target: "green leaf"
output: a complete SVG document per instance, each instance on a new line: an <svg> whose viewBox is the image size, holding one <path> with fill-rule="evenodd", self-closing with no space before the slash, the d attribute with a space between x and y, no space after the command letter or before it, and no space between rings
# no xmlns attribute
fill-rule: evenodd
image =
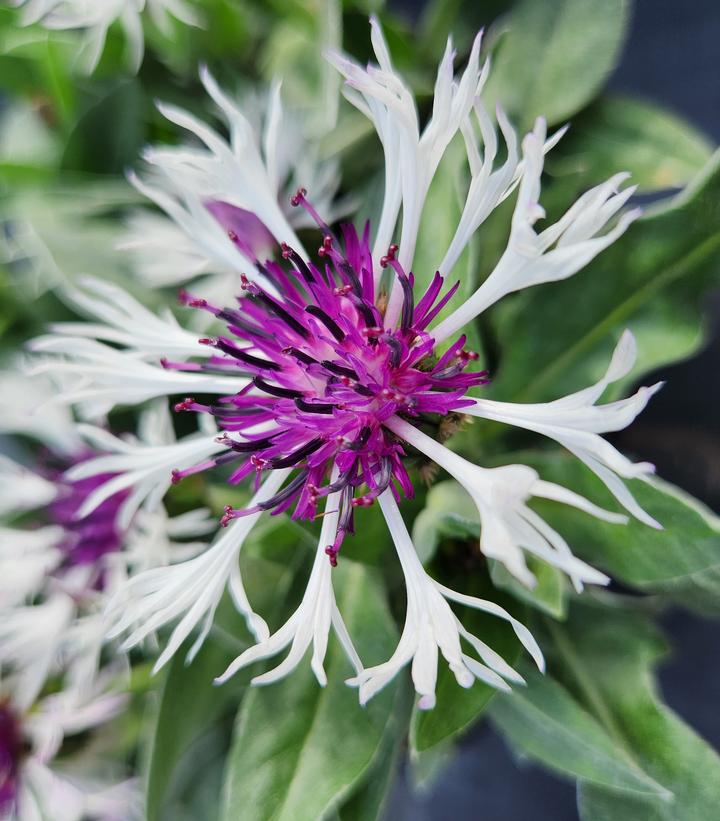
<svg viewBox="0 0 720 821"><path fill-rule="evenodd" d="M715 817L720 803L720 759L715 751L664 704L657 693L652 670L664 651L664 643L646 619L638 614L586 603L575 607L566 626L555 628L561 639L554 644L558 655L551 662L562 670L569 686L624 747L642 769L675 795L673 801L629 796L627 792L603 789L593 785L580 785L579 807L583 821L608 821L612 819L636 819L644 821L696 821Z"/></svg>
<svg viewBox="0 0 720 821"><path fill-rule="evenodd" d="M89 108L78 120L68 138L62 160L62 169L98 173L112 173L121 174L125 168L136 162L145 139L146 112L142 88L138 79L120 82Z"/></svg>
<svg viewBox="0 0 720 821"><path fill-rule="evenodd" d="M712 604L717 611L720 598L720 520L692 497L667 483L655 479L652 485L638 479L625 482L641 506L663 525L663 530L657 531L631 518L626 525L605 523L571 508L544 502L537 505L544 518L561 532L576 553L621 581L647 592L664 592L693 604ZM618 507L599 480L575 458L564 453L523 454L521 458L538 470L544 479L562 484L608 508Z"/></svg>
<svg viewBox="0 0 720 821"><path fill-rule="evenodd" d="M587 104L595 95L616 63L622 46L629 16L629 3L622 0L607 0L599 4L596 0L522 0L501 23L504 35L494 55L492 70L484 95L484 102L491 110L498 101L523 129L530 127L536 117L542 115L552 124L565 120Z"/></svg>
<svg viewBox="0 0 720 821"><path fill-rule="evenodd" d="M703 167L712 155L712 144L688 123L665 109L650 103L621 97L607 97L594 104L573 122L570 131L557 148L548 155L547 170L558 177L577 175L583 186L600 183L618 171L629 171L632 175L632 183L638 185L642 193L684 187Z"/></svg>
<svg viewBox="0 0 720 821"><path fill-rule="evenodd" d="M326 665L328 684L326 688L319 687L306 660L282 682L249 691L238 713L233 744L227 767L222 818L229 821L242 817L244 821L313 821L332 808L360 781L371 766L381 745L385 728L393 713L396 685L390 685L364 708L359 707L357 692L346 686L343 679L353 672L337 643L331 642ZM334 575L338 604L359 652L366 664L384 661L392 654L397 635L382 593L363 566L344 559Z"/></svg>
<svg viewBox="0 0 720 821"><path fill-rule="evenodd" d="M375 757L360 786L353 794L337 811L338 821L378 821L382 816L389 792L392 787L406 733L411 703L407 688L400 685L396 705L390 717Z"/></svg>
<svg viewBox="0 0 720 821"><path fill-rule="evenodd" d="M598 784L645 794L666 795L666 790L643 772L592 716L558 683L549 676L543 676L526 666L521 670L527 682L527 688L518 687L510 694L499 694L488 709L492 720L518 751L560 772Z"/></svg>
<svg viewBox="0 0 720 821"><path fill-rule="evenodd" d="M591 383L604 372L617 339L627 326L637 336L640 359L630 375L612 388L614 396L650 369L682 359L695 351L704 339L699 320L699 300L706 290L716 284L720 253L720 222L717 218L717 204L720 197L720 155L719 151L692 184L671 202L651 211L631 226L624 236L583 270L565 282L537 286L507 300L492 315L502 353L500 367L492 386L492 395L505 401L530 402L556 398Z"/></svg>

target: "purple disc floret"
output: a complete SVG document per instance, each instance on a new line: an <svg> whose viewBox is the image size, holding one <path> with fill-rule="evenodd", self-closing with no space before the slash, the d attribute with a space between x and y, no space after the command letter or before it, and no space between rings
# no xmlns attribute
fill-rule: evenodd
<svg viewBox="0 0 720 821"><path fill-rule="evenodd" d="M397 327L384 327L384 294L377 289L369 243L369 224L360 236L352 225L342 225L339 238L319 217L301 188L291 200L311 213L324 235L314 263L283 242L279 261L254 261L264 284L241 277L242 292L235 308L219 307L181 292L182 303L210 312L228 328L224 335L200 340L216 350L204 363L163 361L165 368L243 375L250 381L236 394L206 405L190 397L176 405L176 410L213 414L223 433L218 440L228 448L206 462L173 473L174 481L219 464L232 464L231 484L274 469L295 468L298 473L272 498L253 508L226 508L223 522L265 509L277 514L293 507L295 518L314 518L320 498L340 491L340 517L337 538L326 550L333 566L345 534L353 531L353 508L367 506L389 486L396 496L412 497L413 487L403 462L404 448L383 423L396 415L411 418L446 415L473 403L464 398L469 388L488 383L487 371L467 372L467 366L479 357L466 349L463 335L440 356L435 357L435 343L427 328L458 288L457 284L441 296L443 278L436 272L426 292L416 302L413 274L405 272L396 257L397 246L391 246L379 265L390 269L403 292L402 306Z"/></svg>

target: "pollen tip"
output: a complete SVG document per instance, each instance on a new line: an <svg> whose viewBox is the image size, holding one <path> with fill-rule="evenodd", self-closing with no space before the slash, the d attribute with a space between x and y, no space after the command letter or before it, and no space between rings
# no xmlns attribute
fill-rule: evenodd
<svg viewBox="0 0 720 821"><path fill-rule="evenodd" d="M300 187L294 195L290 199L290 204L294 207L298 207L307 194L307 189Z"/></svg>

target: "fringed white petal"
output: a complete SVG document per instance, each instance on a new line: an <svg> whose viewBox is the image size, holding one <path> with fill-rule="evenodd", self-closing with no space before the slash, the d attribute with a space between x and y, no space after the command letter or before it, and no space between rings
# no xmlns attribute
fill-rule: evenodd
<svg viewBox="0 0 720 821"><path fill-rule="evenodd" d="M0 666L6 674L10 672L15 703L26 709L33 703L58 660L67 629L71 623L75 610L72 598L58 592L41 604L11 608L3 611L0 617Z"/></svg>
<svg viewBox="0 0 720 821"><path fill-rule="evenodd" d="M141 356L131 351L121 351L95 340L76 337L55 336L37 339L30 343L30 348L36 352L51 355L37 361L32 373L46 373L55 378L65 379L58 394L49 403L76 404L87 418L101 418L117 405L135 405L157 397L208 393L222 396L235 394L248 384L248 380L236 377L167 369L145 362Z"/></svg>
<svg viewBox="0 0 720 821"><path fill-rule="evenodd" d="M182 0L103 0L99 3L86 0L12 0L11 5L22 6L21 25L40 23L47 29L56 30L83 29L83 66L86 73L93 73L103 52L108 29L118 19L127 39L127 52L128 62L133 72L137 72L142 62L144 50L144 38L141 17L141 12L147 7L156 24L166 35L170 35L168 14L188 25L195 26L200 25L200 19L193 9Z"/></svg>
<svg viewBox="0 0 720 821"><path fill-rule="evenodd" d="M458 309L431 330L436 342L442 342L507 294L533 285L566 279L581 269L603 250L617 240L639 215L638 209L623 213L615 225L603 235L599 233L621 209L635 190L633 186L620 192L619 186L629 175L619 174L582 195L558 222L538 234L532 226L545 215L539 201L546 133L545 121L539 118L535 128L523 141L523 166L508 246L495 268L473 295Z"/></svg>
<svg viewBox="0 0 720 821"><path fill-rule="evenodd" d="M373 121L385 155L385 198L372 255L376 261L387 251L402 205L402 231L400 241L399 261L406 270L410 270L415 248L422 210L430 185L447 146L466 120L486 77L487 69L481 70L479 61L480 35L474 41L465 71L457 78L453 77L453 48L449 40L437 73L432 114L421 135L418 115L413 94L395 70L378 20L374 16L371 20L371 38L379 67L370 66L366 69L336 52L328 54L328 58L345 78L352 91L347 95L349 100ZM391 324L398 307L396 294L389 306L385 324Z"/></svg>
<svg viewBox="0 0 720 821"><path fill-rule="evenodd" d="M583 510L607 521L625 522L627 518L598 508L582 497L557 485L540 480L536 471L524 465L511 465L489 469L474 465L405 421L393 416L385 425L391 430L430 458L462 484L475 503L481 520L480 547L484 554L503 563L511 574L528 587L533 587L537 581L525 563L524 551L535 555L566 573L579 590L584 583L606 584L610 581L605 575L574 556L564 539L527 506L526 502L534 495L555 499Z"/></svg>
<svg viewBox="0 0 720 821"><path fill-rule="evenodd" d="M347 683L359 687L360 703L364 704L396 676L400 669L410 662L413 682L419 697L418 706L421 710L435 707L438 657L441 653L461 687L470 687L476 679L504 691L511 689L507 681L521 683L522 679L514 669L482 641L465 629L450 608L446 599L451 599L502 618L511 624L521 642L530 653L540 668L544 667L543 655L530 632L507 612L493 603L456 593L434 581L425 571L419 559L392 493L388 489L378 498L399 557L407 589L407 607L405 625L396 650L387 662L361 671ZM463 652L460 639L465 639L477 652L483 663Z"/></svg>
<svg viewBox="0 0 720 821"><path fill-rule="evenodd" d="M72 415L66 407L48 404L56 391L55 387L51 379L41 376L31 377L27 372L30 364L25 358L17 358L12 364L12 369L0 372L0 396L12 397L12 401L5 402L0 417L0 433L21 434L32 438L51 448L56 454L73 455L81 449L81 441L76 432Z"/></svg>
<svg viewBox="0 0 720 821"><path fill-rule="evenodd" d="M627 330L619 341L605 375L593 385L581 391L551 402L525 405L477 399L474 405L463 409L464 413L521 427L541 434L553 439L568 449L598 475L618 501L631 513L645 523L656 528L661 526L639 506L630 492L619 478L643 478L654 473L654 467L647 463L633 463L609 443L601 438L600 434L618 431L628 426L644 408L663 383L641 388L631 397L602 405L595 404L608 385L627 375L635 362L635 344L631 333Z"/></svg>
<svg viewBox="0 0 720 821"><path fill-rule="evenodd" d="M53 525L34 530L18 530L4 527L0 527L0 611L26 602L41 592L49 575L63 559L63 554L59 547L64 537L63 529Z"/></svg>
<svg viewBox="0 0 720 821"><path fill-rule="evenodd" d="M5 456L0 455L0 515L18 514L28 510L40 508L54 500L58 492L56 485Z"/></svg>
<svg viewBox="0 0 720 821"><path fill-rule="evenodd" d="M137 510L142 504L146 504L149 510L156 509L172 483L172 471L185 469L197 464L226 449L226 445L219 443L215 435L196 434L172 444L154 447L139 442L134 446L117 439L116 451L81 462L67 471L65 475L69 481L76 481L93 476L112 474L111 478L93 490L85 499L78 512L78 518L84 518L110 497L121 491L130 490L129 496L123 503L118 522L121 528L127 528ZM89 426L83 425L78 427L83 434L89 433Z"/></svg>
<svg viewBox="0 0 720 821"><path fill-rule="evenodd" d="M172 566L147 570L131 578L113 597L107 606L106 617L110 638L129 632L121 647L126 651L165 625L179 619L164 650L156 662L154 670L160 669L174 654L183 642L203 620L212 618L231 576L244 540L260 516L260 512L234 519L216 542L203 553L191 559ZM245 596L238 597L236 585L234 600L241 609L250 630L260 640L267 635L267 628L262 619L252 611ZM289 470L275 470L269 476L248 505L253 506L274 495L287 477Z"/></svg>
<svg viewBox="0 0 720 821"><path fill-rule="evenodd" d="M50 326L53 334L74 337L84 337L114 344L138 353L144 358L175 357L209 357L213 353L208 347L200 344L199 336L182 328L169 310L165 310L162 316L158 316L143 306L125 290L113 284L89 277L84 277L79 282L79 287L67 290L65 297L77 311L100 322L71 322L55 323Z"/></svg>
<svg viewBox="0 0 720 821"><path fill-rule="evenodd" d="M300 663L308 648L312 645L311 667L320 685L325 686L327 680L323 665L331 625L335 629L344 650L355 670L359 672L362 665L352 643L337 606L332 586L331 569L325 548L334 542L338 524L338 493L328 496L325 514L314 562L303 598L297 609L278 631L246 650L231 663L222 675L215 680L220 684L226 681L241 669L256 661L276 655L290 645L289 653L279 665L267 672L252 679L252 684L259 685L272 683L289 674Z"/></svg>

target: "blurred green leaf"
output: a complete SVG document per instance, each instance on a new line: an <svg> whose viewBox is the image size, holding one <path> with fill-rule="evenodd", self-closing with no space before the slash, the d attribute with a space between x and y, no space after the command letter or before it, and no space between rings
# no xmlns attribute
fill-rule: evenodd
<svg viewBox="0 0 720 821"><path fill-rule="evenodd" d="M634 792L667 797L667 791L645 773L593 717L558 683L549 676L544 676L524 665L521 670L528 687L516 687L511 694L499 694L488 708L491 719L516 750L562 773L594 783Z"/></svg>
<svg viewBox="0 0 720 821"><path fill-rule="evenodd" d="M672 801L639 796L586 784L580 786L579 807L583 821L608 821L618 819L650 821L695 821L713 818L720 803L720 759L715 751L666 706L657 694L653 671L664 650L664 642L644 616L625 610L616 610L588 602L575 606L567 625L556 626L555 656L552 663L562 674L566 684L616 739L643 770L675 795Z"/></svg>
<svg viewBox="0 0 720 821"><path fill-rule="evenodd" d="M396 684L391 684L364 708L359 707L357 691L348 687L342 680L353 671L337 643L331 642L326 663L328 686L320 688L306 660L284 680L267 687L250 690L238 713L233 744L226 772L223 819L233 821L241 816L244 821L274 819L278 821L313 821L337 804L364 776L381 747L385 728L393 712ZM383 661L391 655L397 636L382 593L363 566L344 559L334 575L338 604L360 655L367 664Z"/></svg>
<svg viewBox="0 0 720 821"><path fill-rule="evenodd" d="M603 522L573 509L545 502L537 504L542 514L567 540L574 552L619 580L647 592L664 592L695 605L708 604L717 610L720 597L720 520L696 500L668 483L656 481L651 485L638 479L625 482L641 506L663 525L663 530L657 531L631 518L626 526ZM617 507L602 483L575 458L563 453L523 454L521 459L536 468L544 479L562 484L608 508Z"/></svg>
<svg viewBox="0 0 720 821"><path fill-rule="evenodd" d="M606 97L595 103L573 122L570 130L555 150L548 155L547 172L560 177L576 174L584 187L602 182L618 171L629 171L632 175L631 183L639 186L640 192L649 192L672 188L682 188L701 170L711 157L713 148L711 142L680 117L656 105L638 100L619 97Z"/></svg>
<svg viewBox="0 0 720 821"><path fill-rule="evenodd" d="M616 63L623 43L628 20L630 3L626 0L606 0L600 4L595 0L521 0L510 13L495 24L505 32L493 58L492 70L484 94L484 101L491 111L497 101L523 130L530 127L537 116L544 116L551 125L563 121L585 106L595 95Z"/></svg>
<svg viewBox="0 0 720 821"><path fill-rule="evenodd" d="M61 164L64 170L98 173L122 174L125 168L135 163L145 140L146 111L142 88L138 80L134 79L118 83L80 116L68 137Z"/></svg>
<svg viewBox="0 0 720 821"><path fill-rule="evenodd" d="M700 297L716 283L720 262L720 151L686 190L668 203L651 210L585 269L566 281L539 286L505 300L493 314L501 353L500 367L491 388L493 396L506 401L533 402L556 398L593 382L605 371L615 343L626 326L636 333L640 358L631 374L609 391L614 396L649 370L681 359L696 351L704 339L698 314Z"/></svg>

